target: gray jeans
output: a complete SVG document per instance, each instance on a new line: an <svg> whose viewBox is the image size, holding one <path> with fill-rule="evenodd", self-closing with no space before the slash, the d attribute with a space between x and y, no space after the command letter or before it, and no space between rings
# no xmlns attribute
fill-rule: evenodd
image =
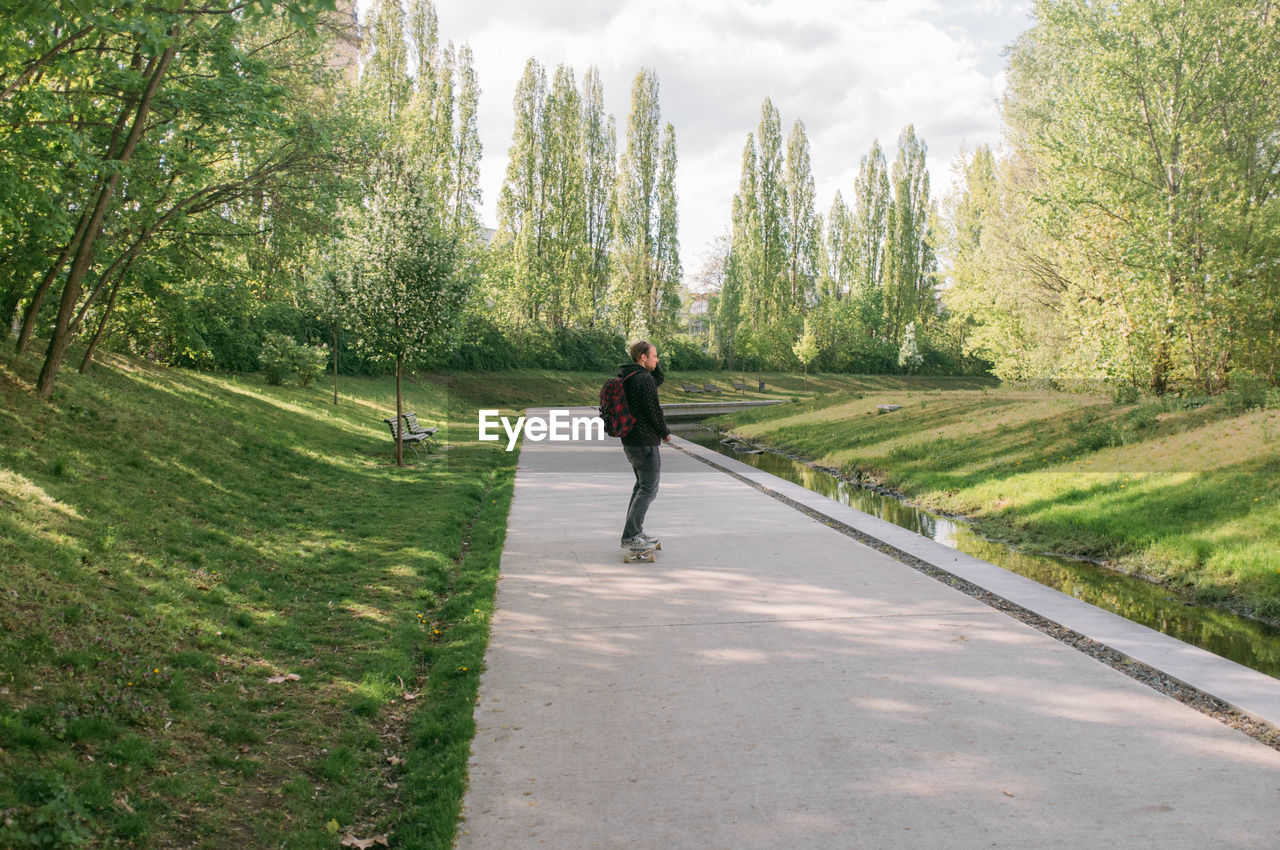
<svg viewBox="0 0 1280 850"><path fill-rule="evenodd" d="M660 458L658 446L635 446L623 445L624 450L636 477L627 513L622 539L629 540L642 532L644 520L648 509L658 492L660 475Z"/></svg>

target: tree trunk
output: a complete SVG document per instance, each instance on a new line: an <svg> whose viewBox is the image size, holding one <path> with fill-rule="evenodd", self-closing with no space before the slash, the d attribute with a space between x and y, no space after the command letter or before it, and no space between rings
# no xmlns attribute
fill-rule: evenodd
<svg viewBox="0 0 1280 850"><path fill-rule="evenodd" d="M72 332L71 324L81 292L81 281L92 263L94 243L102 230L107 210L111 202L121 173L117 167L112 175L103 182L87 228L78 246L65 284L53 335L37 383L37 397L50 398L58 369L71 340ZM179 27L175 26L170 35L173 41L158 58L149 65L147 85L140 100L128 138L116 161L118 166L128 162L132 156L142 135L151 103L176 52Z"/></svg>
<svg viewBox="0 0 1280 850"><path fill-rule="evenodd" d="M333 403L336 407L339 403L338 386L338 331L336 322L333 327L333 370L334 392Z"/></svg>
<svg viewBox="0 0 1280 850"><path fill-rule="evenodd" d="M398 467L403 467L403 434L401 378L401 356L397 354L395 362L396 406L395 428L396 436L396 462Z"/></svg>

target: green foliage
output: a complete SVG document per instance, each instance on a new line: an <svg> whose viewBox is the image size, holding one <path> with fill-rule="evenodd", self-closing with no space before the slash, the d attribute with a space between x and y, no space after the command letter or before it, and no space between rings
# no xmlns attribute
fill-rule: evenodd
<svg viewBox="0 0 1280 850"><path fill-rule="evenodd" d="M1116 404L1121 405L1129 405L1137 403L1140 397L1140 390L1136 385L1130 384L1121 384L1113 390L1112 397Z"/></svg>
<svg viewBox="0 0 1280 850"><path fill-rule="evenodd" d="M1225 394L1224 401L1228 408L1237 411L1244 411L1267 406L1269 393L1271 388L1269 382L1264 378L1245 372L1234 372L1231 376L1230 390Z"/></svg>
<svg viewBox="0 0 1280 850"><path fill-rule="evenodd" d="M1006 379L1063 378L1141 385L1160 395L1171 390L1219 393L1226 385L1229 366L1271 376L1277 372L1280 287L1271 249L1280 233L1280 172L1270 166L1280 155L1280 49L1272 5L1254 0L1197 0L1176 4L1142 2L1090 3L1079 0L1043 0L1035 5L1033 26L1010 48L1009 92L1004 101L1009 153L997 163L985 148L962 160L963 196L952 212L952 287L947 303L970 327L970 349L994 361L997 374Z"/></svg>
<svg viewBox="0 0 1280 850"><path fill-rule="evenodd" d="M314 26L319 14L333 9L333 0L212 4L198 9L172 4L49 3L40 15L25 15L0 38L0 78L11 84L0 99L3 146L14 155L0 163L0 205L15 226L0 226L0 308L6 325L16 305L24 310L23 347L38 333L52 337L38 391L48 394L71 339L93 333L85 369L98 343L179 361L236 369L255 366L262 328L241 313L217 328L198 321L201 312L225 316L227 308L184 307L199 300L207 284L251 289L255 300L271 302L291 287L308 242L329 220L343 179L331 165L344 133L332 100L337 74L330 67L330 36Z"/></svg>
<svg viewBox="0 0 1280 850"><path fill-rule="evenodd" d="M0 769L0 781L13 788L20 807L0 812L0 845L7 848L42 847L61 848L89 845L93 837L89 828L87 808L81 798L57 775L50 771L24 771L15 777Z"/></svg>
<svg viewBox="0 0 1280 850"><path fill-rule="evenodd" d="M289 337L275 332L268 332L265 336L259 357L261 371L268 384L279 386L290 376L294 376L300 386L307 387L323 374L329 353L323 346L312 346L301 344Z"/></svg>

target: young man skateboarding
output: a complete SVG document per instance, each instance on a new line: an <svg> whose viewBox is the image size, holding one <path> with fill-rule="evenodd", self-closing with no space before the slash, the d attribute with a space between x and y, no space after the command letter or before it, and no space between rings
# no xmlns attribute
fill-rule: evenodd
<svg viewBox="0 0 1280 850"><path fill-rule="evenodd" d="M632 344L629 352L633 362L621 365L617 376L622 379L628 407L636 422L631 431L621 439L625 453L633 468L636 480L631 496L620 545L626 549L652 549L658 545L658 538L643 532L645 516L658 491L660 474L659 443L670 443L670 434L658 399L657 388L664 380L656 347L645 339Z"/></svg>

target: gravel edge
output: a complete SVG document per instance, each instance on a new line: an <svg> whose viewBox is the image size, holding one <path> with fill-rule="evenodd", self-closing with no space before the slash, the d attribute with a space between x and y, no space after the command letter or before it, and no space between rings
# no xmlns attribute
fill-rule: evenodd
<svg viewBox="0 0 1280 850"><path fill-rule="evenodd" d="M672 446L687 456L711 468L728 475L841 533L1034 628L1041 632L1174 699L1280 752L1280 729L1243 712L1208 693L1174 678L1151 666L1137 661L1079 632L1072 630L988 591L949 572L804 505L775 490L678 446Z"/></svg>

